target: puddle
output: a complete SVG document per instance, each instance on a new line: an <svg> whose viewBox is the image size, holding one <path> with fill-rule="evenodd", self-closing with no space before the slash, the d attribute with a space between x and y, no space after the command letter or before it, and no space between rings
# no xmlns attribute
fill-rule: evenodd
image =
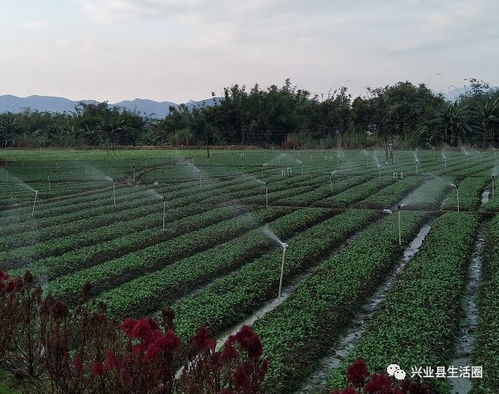
<svg viewBox="0 0 499 394"><path fill-rule="evenodd" d="M464 317L461 322L457 342L455 349L455 357L449 365L457 367L462 366L468 366L472 365L471 354L474 348L475 341L474 332L477 325L477 306L474 298L480 281L482 266L482 256L485 243L483 233L480 232L474 246L468 273L468 281L465 292L464 305ZM465 394L469 393L472 387L471 380L465 378L449 379L452 393Z"/></svg>
<svg viewBox="0 0 499 394"><path fill-rule="evenodd" d="M336 369L354 348L374 317L384 300L395 283L396 279L403 270L407 264L418 251L431 228L431 223L427 223L421 227L419 232L410 244L405 250L402 258L397 266L369 300L367 303L361 306L360 310L354 318L346 332L341 336L328 356L324 357L319 361L318 366L312 374L305 381L297 393L320 393L326 391L328 380L331 375L332 370Z"/></svg>

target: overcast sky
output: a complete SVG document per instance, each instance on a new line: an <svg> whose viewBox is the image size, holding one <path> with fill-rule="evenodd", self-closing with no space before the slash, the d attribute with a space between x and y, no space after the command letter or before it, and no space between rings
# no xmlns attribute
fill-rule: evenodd
<svg viewBox="0 0 499 394"><path fill-rule="evenodd" d="M475 77L499 86L499 0L355 0L24 0L20 1L0 0L0 94L29 95L34 94L60 96L76 99L118 100L140 98L180 102L208 98L213 90L219 96L224 87L237 83L252 86L257 82L263 87L273 84L282 85L285 78L291 78L292 83L313 93L325 94L341 85L347 86L354 95L363 94L367 86L377 87L403 80L427 83L432 89L446 93L453 86L464 86L464 78Z"/></svg>

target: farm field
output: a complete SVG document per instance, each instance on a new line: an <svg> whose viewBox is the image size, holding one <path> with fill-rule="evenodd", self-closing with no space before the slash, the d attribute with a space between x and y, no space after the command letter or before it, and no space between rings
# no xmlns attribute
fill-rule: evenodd
<svg viewBox="0 0 499 394"><path fill-rule="evenodd" d="M499 199L494 178L499 168L496 151L457 151L394 151L393 161L386 162L384 150L325 150L295 151L257 150L213 150L207 158L206 151L134 150L121 151L1 150L0 164L0 269L17 276L29 269L50 293L74 306L86 281L92 283L91 297L106 303L109 314L117 319L155 315L168 306L174 310L176 331L185 340L202 324L222 343L243 324L251 325L261 337L270 368L265 381L268 393L322 393L345 386L345 369L355 358L365 359L371 372L382 373L394 362L409 375L418 367L448 368L482 367L483 377L421 377L436 393L499 393L499 339Z"/></svg>

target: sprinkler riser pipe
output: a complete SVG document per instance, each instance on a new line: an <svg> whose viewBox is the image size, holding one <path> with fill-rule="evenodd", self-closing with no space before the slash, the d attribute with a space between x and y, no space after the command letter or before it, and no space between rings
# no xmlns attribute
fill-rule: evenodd
<svg viewBox="0 0 499 394"><path fill-rule="evenodd" d="M402 242L401 241L401 216L400 207L398 210L398 236L399 244L401 247Z"/></svg>
<svg viewBox="0 0 499 394"><path fill-rule="evenodd" d="M32 217L34 216L36 204L37 201L38 191L35 191L35 196L33 204L32 213Z"/></svg>
<svg viewBox="0 0 499 394"><path fill-rule="evenodd" d="M282 298L281 297L282 284L283 280L284 269L286 250L288 248L284 247L283 248L282 258L281 267L280 278L278 294L278 299Z"/></svg>

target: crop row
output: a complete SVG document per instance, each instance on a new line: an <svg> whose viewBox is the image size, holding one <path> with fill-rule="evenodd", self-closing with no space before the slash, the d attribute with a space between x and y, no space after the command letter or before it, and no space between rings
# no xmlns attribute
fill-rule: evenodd
<svg viewBox="0 0 499 394"><path fill-rule="evenodd" d="M81 247L59 256L53 256L39 260L16 270L16 273L22 273L27 269L37 274L45 276L48 280L52 280L59 276L68 274L75 270L81 270L111 259L117 258L121 256L173 238L201 228L208 225L214 224L239 215L241 213L229 208L219 208L184 217L176 221L169 222L164 231L159 227L146 229L141 231L128 233L122 236L105 241L96 243L86 247Z"/></svg>
<svg viewBox="0 0 499 394"><path fill-rule="evenodd" d="M492 220L487 230L481 282L478 293L478 324L476 332L476 349L473 356L474 365L482 365L484 373L483 379L477 379L475 389L477 393L490 394L496 394L499 389L499 317L498 313L499 309L499 216L496 215Z"/></svg>
<svg viewBox="0 0 499 394"><path fill-rule="evenodd" d="M101 198L100 201L92 201L79 208L78 204L72 204L59 210L58 208L47 210L47 215L41 214L37 211L35 216L39 225L48 226L59 218L65 221L71 220L72 216L65 215L68 213L74 215L75 210L81 215L88 211L83 208L88 208L97 214L100 210L105 213L111 210L118 210L126 208L130 203L137 204L138 199L143 203L152 200L151 193L146 190L142 187L137 191L135 186L134 188L125 188L125 195L121 195L117 194L116 205L113 204L112 194L109 194L109 198ZM207 197L212 190L217 191L222 189L227 190L236 190L241 185L237 184L221 185L219 184L204 188L196 188L192 187L185 190L178 190L171 194L166 196L167 200L172 200L180 198L184 198L196 190L198 195L200 190ZM16 231L23 231L22 223L8 227L7 226L2 229L3 234ZM162 189L158 189L159 193L162 193Z"/></svg>
<svg viewBox="0 0 499 394"><path fill-rule="evenodd" d="M481 202L481 195L486 186L490 181L490 179L486 177L469 177L458 183L459 193L459 202L460 210L473 210L478 208ZM452 193L449 197L445 204L444 209L454 210L457 209L457 193Z"/></svg>
<svg viewBox="0 0 499 394"><path fill-rule="evenodd" d="M468 265L478 222L476 215L469 213L448 213L436 219L420 250L403 272L384 301L383 308L373 320L369 328L343 365L332 375L331 386L344 386L344 371L349 361L361 356L374 372L384 372L389 364L396 363L409 374L412 367L448 365L453 352L453 342L459 323L458 317L462 315L462 298L466 281ZM433 384L438 381L445 385L440 379L431 379L426 383Z"/></svg>
<svg viewBox="0 0 499 394"><path fill-rule="evenodd" d="M358 203L359 207L379 209L387 208L400 201L408 193L420 185L422 181L419 177L408 177L377 192Z"/></svg>
<svg viewBox="0 0 499 394"><path fill-rule="evenodd" d="M345 207L351 204L367 197L377 191L395 182L394 178L387 178L385 177L380 179L376 177L357 186L355 186L316 203L314 205L322 206ZM333 190L334 192L334 185Z"/></svg>
<svg viewBox="0 0 499 394"><path fill-rule="evenodd" d="M252 214L248 213L226 220L157 244L106 262L60 277L49 283L49 289L56 295L72 303L76 301L82 286L87 282L91 282L93 286L93 294L97 294L126 282L146 273L159 269L180 259L199 252L219 243L229 240L261 224L290 212L290 208L268 208L256 212Z"/></svg>
<svg viewBox="0 0 499 394"><path fill-rule="evenodd" d="M342 192L351 187L356 186L366 181L372 177L368 175L364 176L343 177L334 181L333 190L331 190L330 180L326 178L324 183L320 186L310 191L301 193L291 197L288 196L284 199L276 201L277 204L286 204L296 206L307 206L317 201L322 200L334 194Z"/></svg>
<svg viewBox="0 0 499 394"><path fill-rule="evenodd" d="M277 296L278 285L280 275L281 249L267 254L243 266L239 270L212 282L201 293L185 299L175 304L177 333L188 339L199 325L204 324L215 334L230 326L240 322L248 315L252 313L267 300ZM328 255L354 232L358 230L378 216L374 211L360 211L352 210L336 216L321 223L297 235L289 240L284 270L285 284L308 267L312 267L318 264L318 260Z"/></svg>
<svg viewBox="0 0 499 394"><path fill-rule="evenodd" d="M94 246L101 243L112 240L134 233L149 229L161 229L163 216L159 211L160 206L158 205L158 212L150 213L136 217L135 215L127 215L122 222L117 216L115 222L105 226L99 227L92 231L87 231L72 233L62 237L44 242L35 243L35 244L5 251L0 253L0 266L4 269L9 269L27 264L42 258L57 256L72 251L77 252L88 246ZM165 222L168 224L167 231L170 231L173 221L189 216L198 214L206 210L204 206L198 206L192 205L187 207L167 210L165 216Z"/></svg>
<svg viewBox="0 0 499 394"><path fill-rule="evenodd" d="M271 361L267 380L270 392L284 392L299 381L336 337L347 324L357 305L373 292L385 273L395 264L402 250L398 243L397 215L391 215L370 227L351 244L334 257L322 263L319 270L309 278L278 308L257 321L254 328L263 340L265 356ZM423 213L413 212L405 212L402 227L402 236L404 245L416 233L424 217Z"/></svg>
<svg viewBox="0 0 499 394"><path fill-rule="evenodd" d="M108 310L111 315L120 317L145 315L160 310L162 306L167 305L184 295L190 290L216 277L229 272L257 257L270 248L276 245L275 241L271 239L263 232L260 227L239 237L205 251L178 261L162 269L140 277L102 294L101 299L106 303ZM274 234L282 239L286 239L298 232L334 214L328 209L313 208L311 209L301 209L283 216L268 224Z"/></svg>
<svg viewBox="0 0 499 394"><path fill-rule="evenodd" d="M88 230L100 226L112 223L116 220L117 215L123 214L124 210L136 209L146 204L152 207L154 204L158 204L158 200L156 200L146 193L144 197L135 199L131 201L113 206L98 207L93 209L69 214L43 220L37 220L32 226L36 225L35 229L30 232L25 229L23 233L17 233L23 228L16 228L16 233L9 236L3 237L0 241L0 249L5 249L25 244L31 238L44 241L79 231ZM228 187L216 189L216 193L211 192L191 193L187 196L167 201L168 209L185 206L196 203L221 203L256 193L254 190L243 190L240 184ZM37 230L36 227L43 227L43 230ZM90 216L92 220L85 219Z"/></svg>
<svg viewBox="0 0 499 394"><path fill-rule="evenodd" d="M451 190L450 182L442 178L435 178L428 180L424 183L403 201L402 205L404 209L417 209L415 210L430 209L435 210L440 207L442 199Z"/></svg>

